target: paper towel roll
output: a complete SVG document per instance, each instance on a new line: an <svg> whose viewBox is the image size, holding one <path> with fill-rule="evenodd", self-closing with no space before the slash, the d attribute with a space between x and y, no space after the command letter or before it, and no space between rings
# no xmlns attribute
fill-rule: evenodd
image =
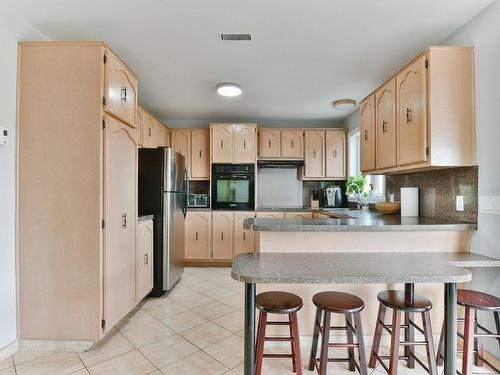
<svg viewBox="0 0 500 375"><path fill-rule="evenodd" d="M417 217L419 214L419 187L406 187L401 189L401 217Z"/></svg>

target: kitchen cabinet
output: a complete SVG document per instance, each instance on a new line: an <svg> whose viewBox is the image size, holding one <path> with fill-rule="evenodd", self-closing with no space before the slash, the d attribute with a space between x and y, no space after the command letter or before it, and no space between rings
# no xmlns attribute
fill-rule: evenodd
<svg viewBox="0 0 500 375"><path fill-rule="evenodd" d="M439 46L426 49L361 103L361 171L374 174L393 173L416 170L429 170L438 168L472 166L476 164L475 149L474 48ZM375 142L372 135L376 128Z"/></svg>
<svg viewBox="0 0 500 375"><path fill-rule="evenodd" d="M191 133L190 129L171 129L171 145L173 149L181 154L185 157L188 168L188 175L190 172L189 161L191 154Z"/></svg>
<svg viewBox="0 0 500 375"><path fill-rule="evenodd" d="M285 218L298 218L309 219L313 218L313 214L312 212L303 211L299 212L284 212Z"/></svg>
<svg viewBox="0 0 500 375"><path fill-rule="evenodd" d="M324 177L324 158L325 132L320 130L306 130L304 134L305 162L305 170L304 177L309 178L320 178Z"/></svg>
<svg viewBox="0 0 500 375"><path fill-rule="evenodd" d="M209 261L211 258L211 240L212 214L211 212L197 211L188 211L186 216L185 227L185 260L196 260Z"/></svg>
<svg viewBox="0 0 500 375"><path fill-rule="evenodd" d="M304 157L303 142L304 144L304 130L281 130L281 157L284 158L296 159L300 159Z"/></svg>
<svg viewBox="0 0 500 375"><path fill-rule="evenodd" d="M229 211L218 211L212 213L212 259L222 261L232 261L233 257L233 212Z"/></svg>
<svg viewBox="0 0 500 375"><path fill-rule="evenodd" d="M129 126L136 127L137 86L137 78L120 60L115 54L105 51L103 57L105 74L105 82L103 103L104 105L104 111L116 117Z"/></svg>
<svg viewBox="0 0 500 375"><path fill-rule="evenodd" d="M164 135L164 146L171 146L171 131L165 124Z"/></svg>
<svg viewBox="0 0 500 375"><path fill-rule="evenodd" d="M166 128L162 123L155 119L155 144L158 148L159 147L165 146L165 134L167 129Z"/></svg>
<svg viewBox="0 0 500 375"><path fill-rule="evenodd" d="M249 253L254 252L255 248L254 232L251 230L244 229L244 220L248 218L254 218L256 214L252 211L248 212L237 211L239 212L234 212L234 248L233 252L235 256L242 253Z"/></svg>
<svg viewBox="0 0 500 375"><path fill-rule="evenodd" d="M195 130L191 130L190 139L191 137L191 144L190 151L191 149L190 164L190 177L193 179L210 179L210 134L209 129L197 129Z"/></svg>
<svg viewBox="0 0 500 375"><path fill-rule="evenodd" d="M41 342L58 342L68 347L88 348L100 339L136 305L138 288L136 242L137 198L137 150L139 135L136 123L135 87L136 75L102 42L48 42L19 42L18 88L19 174L17 216L19 223L18 239L19 297L19 340L32 339ZM115 102L111 94L125 95L121 88L126 86L126 102Z"/></svg>
<svg viewBox="0 0 500 375"><path fill-rule="evenodd" d="M143 118L144 114L142 108L141 109L138 105L137 109L136 120L136 126L138 133L138 143L140 147L143 147Z"/></svg>
<svg viewBox="0 0 500 375"><path fill-rule="evenodd" d="M389 168L397 165L397 141L396 118L396 79L393 78L379 89L375 94L376 131L376 168Z"/></svg>
<svg viewBox="0 0 500 375"><path fill-rule="evenodd" d="M153 116L149 113L143 109L143 117L142 124L143 122L142 131L142 140L143 144L142 144L144 148L156 148L156 137L155 120Z"/></svg>
<svg viewBox="0 0 500 375"><path fill-rule="evenodd" d="M211 125L211 145L212 163L233 163L233 124L217 124L215 125Z"/></svg>
<svg viewBox="0 0 500 375"><path fill-rule="evenodd" d="M315 212L313 215L313 218L320 219L327 219L331 217L329 216L328 215Z"/></svg>
<svg viewBox="0 0 500 375"><path fill-rule="evenodd" d="M145 220L137 224L136 256L137 278L137 302L139 302L149 294L153 287L153 229L153 220Z"/></svg>
<svg viewBox="0 0 500 375"><path fill-rule="evenodd" d="M264 212L257 212L256 215L257 218L283 218L285 217L285 213L283 211L277 212L279 211L268 211Z"/></svg>
<svg viewBox="0 0 500 375"><path fill-rule="evenodd" d="M360 166L361 172L365 172L374 170L376 161L375 156L375 144L376 140L375 135L375 102L374 93L361 102L360 109Z"/></svg>
<svg viewBox="0 0 500 375"><path fill-rule="evenodd" d="M255 163L256 159L256 124L211 124L211 155L212 163Z"/></svg>
<svg viewBox="0 0 500 375"><path fill-rule="evenodd" d="M346 141L346 136L345 131L333 131L327 130L325 133L325 177L335 179L347 179L347 170Z"/></svg>
<svg viewBox="0 0 500 375"><path fill-rule="evenodd" d="M256 146L256 125L238 124L233 125L234 139L234 155L233 153L234 161L232 162L239 164L251 164L256 162L257 147Z"/></svg>
<svg viewBox="0 0 500 375"><path fill-rule="evenodd" d="M258 153L260 158L281 158L281 130L276 130L260 129L258 132L258 141L259 149Z"/></svg>

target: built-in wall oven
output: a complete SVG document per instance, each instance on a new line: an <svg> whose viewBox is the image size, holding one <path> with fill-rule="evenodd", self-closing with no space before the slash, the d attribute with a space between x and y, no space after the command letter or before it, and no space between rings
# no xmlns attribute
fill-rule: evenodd
<svg viewBox="0 0 500 375"><path fill-rule="evenodd" d="M213 210L255 210L255 164L212 164L212 187L211 192L212 196L211 201Z"/></svg>

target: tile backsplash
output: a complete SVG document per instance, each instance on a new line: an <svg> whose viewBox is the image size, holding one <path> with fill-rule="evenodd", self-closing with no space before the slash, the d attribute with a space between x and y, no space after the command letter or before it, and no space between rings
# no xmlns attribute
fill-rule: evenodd
<svg viewBox="0 0 500 375"><path fill-rule="evenodd" d="M478 167L463 167L461 168L453 168L386 176L386 196L388 201L390 194L394 194L396 202L400 200L400 187L419 187L419 210L420 216L466 221L473 222L477 222L478 208ZM464 197L464 211L456 211L455 206L456 198L459 194Z"/></svg>

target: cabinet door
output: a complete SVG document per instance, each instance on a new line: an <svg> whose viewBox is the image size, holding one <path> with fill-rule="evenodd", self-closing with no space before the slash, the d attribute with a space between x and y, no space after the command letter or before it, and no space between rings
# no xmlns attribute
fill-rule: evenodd
<svg viewBox="0 0 500 375"><path fill-rule="evenodd" d="M284 158L295 158L300 159L304 157L303 149L304 137L304 132L295 130L282 130L281 133L281 156Z"/></svg>
<svg viewBox="0 0 500 375"><path fill-rule="evenodd" d="M361 103L360 112L360 160L360 168L362 172L374 170L376 168L375 161L375 110L374 93Z"/></svg>
<svg viewBox="0 0 500 375"><path fill-rule="evenodd" d="M210 135L208 129L200 129L198 130L191 130L191 155L190 159L191 163L190 174L192 178L199 178L210 179Z"/></svg>
<svg viewBox="0 0 500 375"><path fill-rule="evenodd" d="M136 110L137 78L122 64L118 58L111 53L106 52L105 75L105 87L104 92L105 98L104 111L112 114L130 126L136 127Z"/></svg>
<svg viewBox="0 0 500 375"><path fill-rule="evenodd" d="M171 145L170 141L171 137L171 130L167 127L165 127L164 132L164 144L165 146L169 146Z"/></svg>
<svg viewBox="0 0 500 375"><path fill-rule="evenodd" d="M254 232L251 230L244 229L243 224L245 219L249 218L253 218L255 216L254 212L234 212L234 256L243 253L250 253L254 252L255 248Z"/></svg>
<svg viewBox="0 0 500 375"><path fill-rule="evenodd" d="M137 302L143 299L151 290L153 286L153 220L147 220L137 224L136 258L137 276Z"/></svg>
<svg viewBox="0 0 500 375"><path fill-rule="evenodd" d="M344 131L326 131L325 134L325 177L345 179L346 177L346 137Z"/></svg>
<svg viewBox="0 0 500 375"><path fill-rule="evenodd" d="M305 177L312 178L320 178L324 177L324 145L325 141L324 137L325 131L305 131L304 134L305 162Z"/></svg>
<svg viewBox="0 0 500 375"><path fill-rule="evenodd" d="M394 77L388 83L383 86L375 93L376 119L376 169L395 167L397 164L397 143L396 120L396 81Z"/></svg>
<svg viewBox="0 0 500 375"><path fill-rule="evenodd" d="M232 163L233 159L233 128L232 124L218 124L212 126L212 140L211 144L212 160L213 163Z"/></svg>
<svg viewBox="0 0 500 375"><path fill-rule="evenodd" d="M255 163L256 159L257 150L256 149L256 125L242 124L235 124L233 129L234 135L234 163Z"/></svg>
<svg viewBox="0 0 500 375"><path fill-rule="evenodd" d="M404 165L428 161L427 160L427 73L426 64L427 56L424 55L410 65L404 70L398 74L396 79L397 85L398 109L398 140L399 164Z"/></svg>
<svg viewBox="0 0 500 375"><path fill-rule="evenodd" d="M233 212L213 212L212 227L212 260L224 260L231 261L233 258Z"/></svg>
<svg viewBox="0 0 500 375"><path fill-rule="evenodd" d="M164 136L165 131L165 127L159 121L155 120L155 143L157 147L160 147L166 145L164 144L165 134Z"/></svg>
<svg viewBox="0 0 500 375"><path fill-rule="evenodd" d="M279 219L280 218L284 218L285 216L284 212L277 212L271 211L269 212L257 212L256 215L257 218L275 218Z"/></svg>
<svg viewBox="0 0 500 375"><path fill-rule="evenodd" d="M143 125L142 132L143 148L156 148L155 141L155 122L154 117L147 112L143 110Z"/></svg>
<svg viewBox="0 0 500 375"><path fill-rule="evenodd" d="M132 309L136 301L136 255L135 246L136 242L137 194L137 145L136 136L133 129L113 118L105 116L104 147L104 218L105 222L104 233L104 314L107 326L113 326L127 313Z"/></svg>
<svg viewBox="0 0 500 375"><path fill-rule="evenodd" d="M212 220L210 212L204 212L188 211L186 216L185 227L185 259L192 260L201 260L206 261L210 260L211 219Z"/></svg>
<svg viewBox="0 0 500 375"><path fill-rule="evenodd" d="M185 157L186 161L186 165L188 170L188 177L191 177L191 171L190 158L191 152L190 147L191 143L190 136L190 129L172 129L171 139L172 143L171 145L174 150L178 152Z"/></svg>
<svg viewBox="0 0 500 375"><path fill-rule="evenodd" d="M313 218L313 213L311 212L285 212L285 218L298 218L309 219Z"/></svg>
<svg viewBox="0 0 500 375"><path fill-rule="evenodd" d="M142 108L138 107L137 106L136 125L136 126L138 130L138 145L141 147L143 147L143 118L144 114Z"/></svg>
<svg viewBox="0 0 500 375"><path fill-rule="evenodd" d="M264 130L260 129L258 133L259 155L260 158L281 158L281 131L277 130Z"/></svg>

